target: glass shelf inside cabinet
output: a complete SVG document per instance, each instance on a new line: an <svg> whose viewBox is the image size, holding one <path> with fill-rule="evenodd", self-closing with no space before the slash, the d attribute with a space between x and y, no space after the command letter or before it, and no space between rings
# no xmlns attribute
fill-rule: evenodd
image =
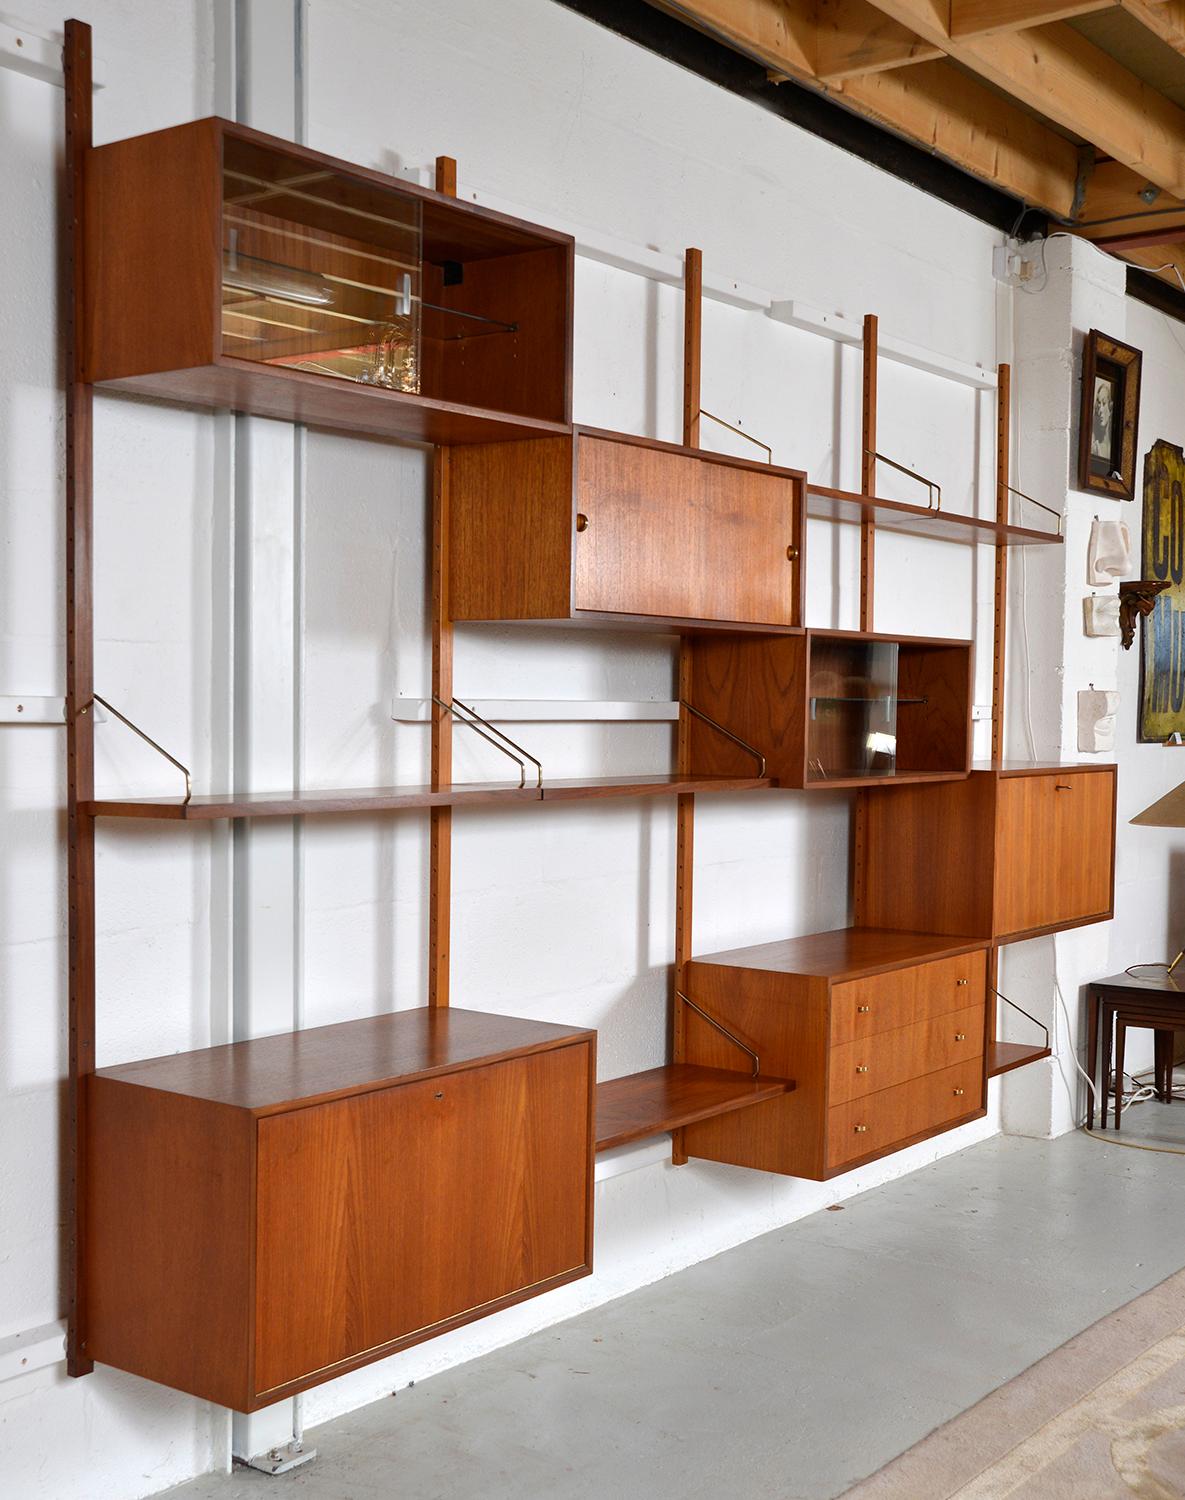
<svg viewBox="0 0 1185 1500"><path fill-rule="evenodd" d="M901 699L898 695L899 645L895 641L833 640L818 637L812 642L808 691L809 705L807 743L808 778L811 782L896 775L897 771L897 715L900 704L925 702L921 699Z"/></svg>

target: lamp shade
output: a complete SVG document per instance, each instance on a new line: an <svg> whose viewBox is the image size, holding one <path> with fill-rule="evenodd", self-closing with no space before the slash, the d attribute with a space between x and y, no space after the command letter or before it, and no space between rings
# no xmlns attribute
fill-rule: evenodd
<svg viewBox="0 0 1185 1500"><path fill-rule="evenodd" d="M1161 827L1185 827L1185 783L1184 782L1131 819L1131 823L1137 825Z"/></svg>

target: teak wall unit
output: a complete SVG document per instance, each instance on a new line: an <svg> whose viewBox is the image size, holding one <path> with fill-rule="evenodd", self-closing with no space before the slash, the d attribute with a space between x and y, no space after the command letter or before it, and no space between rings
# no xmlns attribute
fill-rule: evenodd
<svg viewBox="0 0 1185 1500"><path fill-rule="evenodd" d="M988 949L932 934L882 931L857 927L695 958L686 967L688 994L760 1055L763 1066L796 1079L794 1093L760 1105L742 1118L721 1117L686 1129L683 1140L690 1156L820 1181L986 1113L985 1012ZM728 1042L693 1011L685 1022L687 1058L714 1066L727 1060Z"/></svg>
<svg viewBox="0 0 1185 1500"><path fill-rule="evenodd" d="M993 752L1001 741L1006 548L1062 539L1008 524L1007 368L1001 368L995 521L892 503L876 496L876 318L865 319L861 493L812 488L800 472L700 450L701 255L685 256L683 444L571 426L572 238L456 201L455 162L438 158L436 193L216 119L92 148L90 27L66 26L68 350L66 488L70 1042L68 1370L81 1376L97 1359L247 1411L591 1270L591 1153L671 1130L676 1163L692 1154L805 1176L824 1177L981 1114L993 1053L995 951L1009 894L1000 874L991 918L958 933L894 930L897 920L699 959L692 950L695 794L705 790L876 786L867 797L915 796L919 829L936 797L982 784L968 777L972 643L877 635L873 627L877 525L997 549ZM431 781L429 785L98 799L94 784L92 413L95 387L433 444ZM167 820L384 814L419 808L431 819L427 1007L95 1072L95 825L100 816ZM673 1062L593 1086L594 1033L450 1009L452 806L650 795L677 795ZM673 774L574 781L453 784L453 622L513 619L660 628L679 633L680 721ZM808 631L803 613L806 514L860 526L861 631ZM906 804L861 803L862 858ZM1103 859L1101 813L1082 836ZM834 774L865 741L859 774ZM1064 926L1069 906L1043 913Z"/></svg>
<svg viewBox="0 0 1185 1500"><path fill-rule="evenodd" d="M591 1271L595 1033L457 1009L423 1008L99 1070L89 1082L88 1123L94 1162L88 1185L88 1349L93 1358L240 1411L249 1411Z"/></svg>
<svg viewBox="0 0 1185 1500"><path fill-rule="evenodd" d="M577 427L570 436L512 444L475 444L453 450L449 478L451 546L449 602L454 621L537 620L703 626L742 623L748 628L794 629L802 626L805 474L661 442Z"/></svg>

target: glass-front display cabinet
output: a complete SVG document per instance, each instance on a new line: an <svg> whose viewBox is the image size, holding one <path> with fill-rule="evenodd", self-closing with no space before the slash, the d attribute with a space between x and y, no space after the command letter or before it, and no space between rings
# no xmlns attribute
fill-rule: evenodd
<svg viewBox="0 0 1185 1500"><path fill-rule="evenodd" d="M85 379L127 391L433 442L500 440L569 430L573 243L571 238L214 118L97 148L88 155Z"/></svg>
<svg viewBox="0 0 1185 1500"><path fill-rule="evenodd" d="M894 775L897 764L897 745L899 644L895 641L819 639L811 653L807 721L807 772L809 780L862 778Z"/></svg>

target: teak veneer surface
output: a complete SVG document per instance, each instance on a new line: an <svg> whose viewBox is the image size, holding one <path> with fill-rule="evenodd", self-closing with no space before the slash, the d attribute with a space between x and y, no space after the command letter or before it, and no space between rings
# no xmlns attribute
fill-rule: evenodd
<svg viewBox="0 0 1185 1500"><path fill-rule="evenodd" d="M509 1057L592 1037L593 1033L557 1025L456 1008L416 1008L99 1069L97 1076L117 1082L198 1098L260 1115L460 1069L497 1057Z"/></svg>
<svg viewBox="0 0 1185 1500"><path fill-rule="evenodd" d="M582 621L789 630L801 628L803 569L802 494L806 479L800 472L624 434L576 427L569 437L464 447L452 455L450 610L454 620Z"/></svg>
<svg viewBox="0 0 1185 1500"><path fill-rule="evenodd" d="M850 927L695 957L699 963L829 979L839 981L881 973L973 951L982 947L982 940L971 936L957 937L931 933L867 927Z"/></svg>
<svg viewBox="0 0 1185 1500"><path fill-rule="evenodd" d="M686 1064L673 1064L599 1083L597 1090L596 1150L601 1151L725 1113L745 1108L791 1091L795 1083L786 1079L762 1076L755 1078L745 1072Z"/></svg>
<svg viewBox="0 0 1185 1500"><path fill-rule="evenodd" d="M987 1077L992 1078L1052 1055L1049 1047L1044 1045L1001 1042L990 1042L987 1048L986 1065Z"/></svg>
<svg viewBox="0 0 1185 1500"><path fill-rule="evenodd" d="M964 515L956 512L932 509L812 484L808 490L808 514L810 518L845 524L861 524L865 517L872 517L879 529L957 543L1004 545L1064 544L1059 533L1001 523L992 519Z"/></svg>

